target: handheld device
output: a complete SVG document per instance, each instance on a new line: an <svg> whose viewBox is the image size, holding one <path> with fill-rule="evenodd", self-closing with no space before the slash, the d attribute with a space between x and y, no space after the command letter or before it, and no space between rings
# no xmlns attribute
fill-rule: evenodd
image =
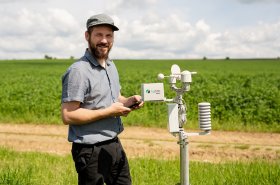
<svg viewBox="0 0 280 185"><path fill-rule="evenodd" d="M143 102L143 100L139 100L141 101L136 102L130 106L128 107L130 108L134 108Z"/></svg>

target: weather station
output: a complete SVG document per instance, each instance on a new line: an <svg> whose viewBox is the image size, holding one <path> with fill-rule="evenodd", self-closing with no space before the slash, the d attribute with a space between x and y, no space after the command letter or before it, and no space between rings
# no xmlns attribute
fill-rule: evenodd
<svg viewBox="0 0 280 185"><path fill-rule="evenodd" d="M179 65L174 64L171 68L171 73L168 77L163 74L158 74L158 79L162 81L165 77L169 79L169 83L171 90L176 92L176 97L169 99L165 98L164 93L164 83L145 83L141 85L141 89L143 101L153 101L166 102L168 110L168 131L173 135L178 138L178 143L180 146L180 185L190 185L189 168L189 156L188 147L189 143L188 138L191 136L195 136L206 135L210 134L211 128L211 107L210 103L206 102L198 103L198 121L201 132L184 132L184 126L187 121L187 114L186 112L187 108L185 102L183 98L183 94L190 91L190 85L192 81L192 75L197 74L196 72L191 72L186 70L181 72ZM177 82L182 84L178 87Z"/></svg>

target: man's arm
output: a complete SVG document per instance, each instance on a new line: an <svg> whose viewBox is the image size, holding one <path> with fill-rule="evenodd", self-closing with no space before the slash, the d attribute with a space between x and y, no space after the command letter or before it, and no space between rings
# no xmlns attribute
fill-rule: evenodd
<svg viewBox="0 0 280 185"><path fill-rule="evenodd" d="M108 117L121 116L125 116L132 110L126 107L125 107L123 103L119 103L119 102L114 103L109 107L104 109L92 110L87 109L83 108L80 107L80 102L76 101L72 101L74 102L70 102L62 103L61 108L61 114L63 122L66 125L70 124L76 125L85 124L102 119Z"/></svg>

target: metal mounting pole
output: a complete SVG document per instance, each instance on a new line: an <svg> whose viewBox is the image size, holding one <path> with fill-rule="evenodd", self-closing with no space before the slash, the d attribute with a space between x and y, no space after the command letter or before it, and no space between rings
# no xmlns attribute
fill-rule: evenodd
<svg viewBox="0 0 280 185"><path fill-rule="evenodd" d="M182 94L184 93L185 89L184 90L180 89L177 89L177 95L175 99L175 100L178 105L178 109L179 127L179 140L178 144L180 145L180 185L189 185L189 168L188 149L188 139L186 134L185 134L183 126L186 122L187 121L186 116L186 107L183 102L183 98Z"/></svg>
<svg viewBox="0 0 280 185"><path fill-rule="evenodd" d="M189 164L188 147L188 138L185 136L183 128L180 128L179 137L179 143L178 143L180 146L180 184L183 185L189 185Z"/></svg>

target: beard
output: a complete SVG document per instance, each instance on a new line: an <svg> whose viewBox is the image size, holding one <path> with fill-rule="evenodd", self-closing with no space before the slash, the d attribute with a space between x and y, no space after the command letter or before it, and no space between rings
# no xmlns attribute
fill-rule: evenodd
<svg viewBox="0 0 280 185"><path fill-rule="evenodd" d="M106 59L104 60L108 59L109 53L111 49L112 46L108 45L110 44L102 44L104 43L96 44L96 45L89 40L88 42L89 44L89 48L92 53L93 56L97 59ZM103 49L107 49L107 51L103 51Z"/></svg>

